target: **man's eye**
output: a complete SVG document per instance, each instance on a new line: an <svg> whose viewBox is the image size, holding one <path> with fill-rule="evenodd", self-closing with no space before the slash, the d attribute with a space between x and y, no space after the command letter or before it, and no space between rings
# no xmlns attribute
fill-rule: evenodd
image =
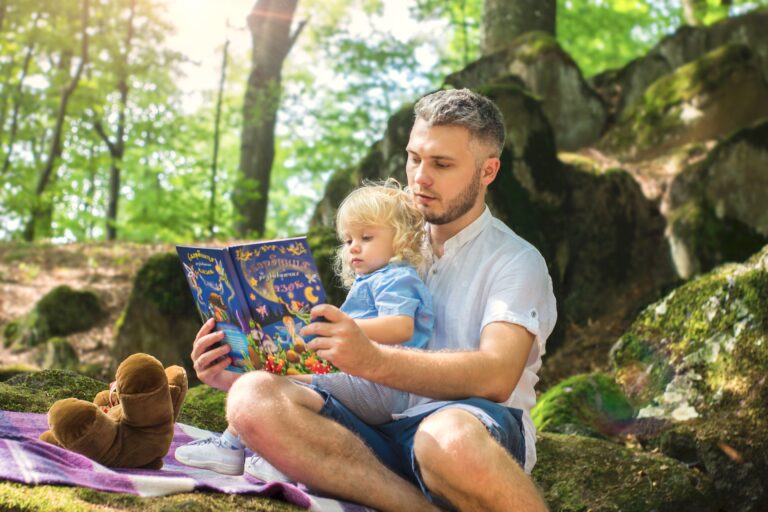
<svg viewBox="0 0 768 512"><path fill-rule="evenodd" d="M437 168L441 168L442 169L450 167L450 165L449 163L437 161L435 164Z"/></svg>

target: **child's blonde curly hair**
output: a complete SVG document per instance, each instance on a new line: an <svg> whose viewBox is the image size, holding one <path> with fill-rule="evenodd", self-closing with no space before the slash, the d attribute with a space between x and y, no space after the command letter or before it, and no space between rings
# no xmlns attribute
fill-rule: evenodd
<svg viewBox="0 0 768 512"><path fill-rule="evenodd" d="M394 228L393 249L394 256L391 261L404 261L418 269L423 263L425 258L423 244L425 233L425 222L423 214L415 207L409 193L393 178L380 183L366 183L348 195L339 206L336 217L336 229L339 240L344 241L344 230L349 226L357 224L370 226ZM334 269L344 284L348 289L353 283L356 275L344 257L346 245L342 243L336 253Z"/></svg>

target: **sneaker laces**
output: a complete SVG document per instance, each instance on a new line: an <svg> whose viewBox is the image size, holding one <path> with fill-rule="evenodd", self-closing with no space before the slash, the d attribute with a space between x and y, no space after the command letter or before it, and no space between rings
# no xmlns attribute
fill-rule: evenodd
<svg viewBox="0 0 768 512"><path fill-rule="evenodd" d="M211 436L209 437L193 441L187 444L188 446L191 445L200 446L205 445L212 444L218 448L223 447L223 443L219 436Z"/></svg>

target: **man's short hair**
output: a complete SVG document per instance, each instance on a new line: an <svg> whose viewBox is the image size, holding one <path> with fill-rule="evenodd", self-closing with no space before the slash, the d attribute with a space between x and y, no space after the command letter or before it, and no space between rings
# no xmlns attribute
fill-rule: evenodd
<svg viewBox="0 0 768 512"><path fill-rule="evenodd" d="M503 115L497 106L488 98L468 89L442 90L425 96L418 100L414 107L415 118L424 120L431 126L452 125L464 127L469 131L472 139L489 145L495 153L491 156L500 157L505 141L505 129Z"/></svg>

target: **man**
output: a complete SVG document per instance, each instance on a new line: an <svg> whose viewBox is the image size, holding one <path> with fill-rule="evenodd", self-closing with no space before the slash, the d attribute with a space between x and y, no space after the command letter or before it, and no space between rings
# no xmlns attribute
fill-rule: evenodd
<svg viewBox="0 0 768 512"><path fill-rule="evenodd" d="M406 170L413 198L429 223L429 240L434 256L426 281L434 296L435 330L427 352L377 344L366 338L351 319L331 305L316 306L311 315L327 319L304 327L302 336L316 335L309 346L341 370L412 394L410 406L395 421L376 427L365 425L325 391L263 372L251 372L242 376L222 371L228 362L213 363L227 352L225 347L206 351L222 336L203 326L191 353L200 381L228 391L227 418L245 443L281 471L315 489L382 510L434 510L435 506L465 510L541 511L547 508L523 467L529 472L535 461L535 432L529 413L536 400L534 390L545 342L555 323L555 303L547 268L539 252L491 215L485 204L486 189L498 174L505 135L502 114L490 100L467 90L439 91L420 100L415 107L416 118L410 136Z"/></svg>

